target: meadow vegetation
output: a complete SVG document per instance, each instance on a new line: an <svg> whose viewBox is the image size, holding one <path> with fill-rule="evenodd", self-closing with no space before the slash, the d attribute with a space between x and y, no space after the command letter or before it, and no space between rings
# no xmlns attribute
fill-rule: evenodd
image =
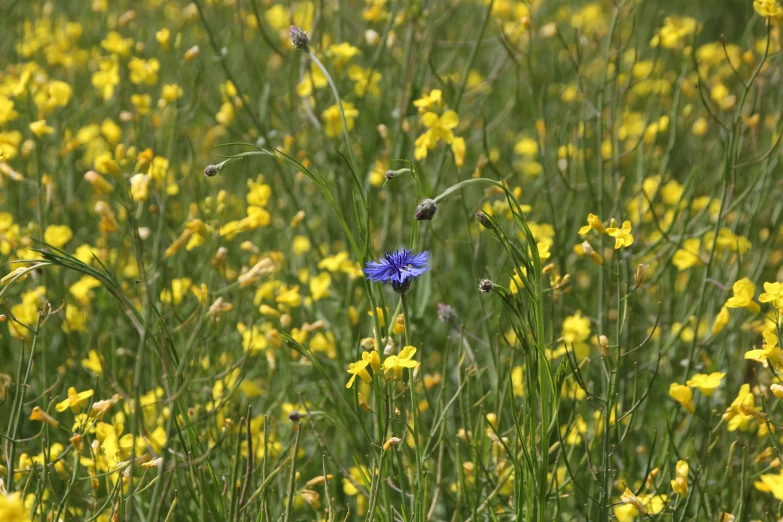
<svg viewBox="0 0 783 522"><path fill-rule="evenodd" d="M642 0L1 0L0 19L0 522L141 521L617 521L783 521L783 347L783 116L783 8L778 0L683 2Z"/></svg>

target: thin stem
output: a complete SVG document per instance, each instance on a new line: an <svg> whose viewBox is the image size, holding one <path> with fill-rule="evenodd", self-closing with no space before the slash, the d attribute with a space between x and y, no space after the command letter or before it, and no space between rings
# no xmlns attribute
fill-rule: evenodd
<svg viewBox="0 0 783 522"><path fill-rule="evenodd" d="M309 48L304 51L322 72L326 78L334 94L341 118L343 129L343 133L345 138L351 165L352 172L365 212L367 212L368 208L364 188L358 176L358 165L354 156L352 142L348 130L348 126L340 95L336 86L331 76L326 68Z"/></svg>

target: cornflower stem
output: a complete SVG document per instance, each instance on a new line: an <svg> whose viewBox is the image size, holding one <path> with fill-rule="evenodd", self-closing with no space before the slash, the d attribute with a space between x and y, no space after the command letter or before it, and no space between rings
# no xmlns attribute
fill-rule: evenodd
<svg viewBox="0 0 783 522"><path fill-rule="evenodd" d="M415 368L410 369L410 379L409 383L410 391L413 422L413 435L416 454L417 481L416 490L414 494L414 502L415 510L413 520L422 520L423 500L421 496L421 487L423 475L421 449L419 443L418 405L414 375ZM403 311L405 344L411 346L410 335L410 319L407 293L402 293L400 299Z"/></svg>

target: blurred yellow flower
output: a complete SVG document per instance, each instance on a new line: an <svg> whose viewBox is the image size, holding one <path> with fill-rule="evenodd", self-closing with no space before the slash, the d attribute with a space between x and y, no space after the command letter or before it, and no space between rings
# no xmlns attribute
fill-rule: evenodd
<svg viewBox="0 0 783 522"><path fill-rule="evenodd" d="M56 248L62 248L66 243L70 241L73 236L72 230L66 225L49 225L44 232L44 241Z"/></svg>
<svg viewBox="0 0 783 522"><path fill-rule="evenodd" d="M426 158L428 151L434 149L439 142L443 141L450 145L454 139L453 129L459 124L459 119L457 113L452 110L448 110L440 116L433 112L426 112L420 117L423 124L428 130L418 138L415 143L415 156L417 160Z"/></svg>
<svg viewBox="0 0 783 522"><path fill-rule="evenodd" d="M753 313L758 313L760 310L760 306L752 300L755 294L755 285L747 278L742 278L734 283L732 287L734 295L726 301L725 306L728 308L745 308Z"/></svg>
<svg viewBox="0 0 783 522"><path fill-rule="evenodd" d="M427 94L422 96L422 98L415 100L413 103L422 113L439 107L443 104L442 91L439 89L433 89Z"/></svg>
<svg viewBox="0 0 783 522"><path fill-rule="evenodd" d="M54 128L48 125L45 120L39 120L28 124L31 131L35 136L40 137L54 133Z"/></svg>
<svg viewBox="0 0 783 522"><path fill-rule="evenodd" d="M670 384L669 392L669 396L675 400L683 406L687 412L693 414L695 411L695 405L692 400L692 390L687 386L674 382Z"/></svg>
<svg viewBox="0 0 783 522"><path fill-rule="evenodd" d="M675 470L676 478L670 481L672 487L675 493L680 496L686 496L688 492L688 487L687 480L689 469L688 463L680 459L676 465Z"/></svg>
<svg viewBox="0 0 783 522"><path fill-rule="evenodd" d="M686 382L687 386L692 387L697 387L704 396L709 397L720 384L725 374L724 372L714 372L708 375L700 373L696 374Z"/></svg>
<svg viewBox="0 0 783 522"><path fill-rule="evenodd" d="M783 9L780 5L777 0L753 0L753 9L761 16L768 18L778 17L783 16Z"/></svg>
<svg viewBox="0 0 783 522"><path fill-rule="evenodd" d="M343 130L343 124L338 105L336 104L323 111L322 115L325 125L325 132L328 137L337 137ZM352 103L343 101L342 104L348 131L353 130L355 120L360 113Z"/></svg>

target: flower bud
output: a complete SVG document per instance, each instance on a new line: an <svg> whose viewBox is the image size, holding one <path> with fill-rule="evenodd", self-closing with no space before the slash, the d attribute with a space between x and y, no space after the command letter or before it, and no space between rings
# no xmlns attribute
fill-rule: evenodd
<svg viewBox="0 0 783 522"><path fill-rule="evenodd" d="M425 220L431 220L437 212L438 206L434 199L423 199L417 207L414 214L415 219L420 221Z"/></svg>
<svg viewBox="0 0 783 522"><path fill-rule="evenodd" d="M478 211L475 215L476 219L480 224L486 228L490 228L491 224L488 216L483 212L482 211Z"/></svg>
<svg viewBox="0 0 783 522"><path fill-rule="evenodd" d="M457 314L455 310L450 306L443 303L438 303L438 317L441 322L448 323L454 322L457 318Z"/></svg>
<svg viewBox="0 0 783 522"><path fill-rule="evenodd" d="M483 293L488 293L492 292L494 286L492 281L488 279L483 279L479 284L479 290Z"/></svg>
<svg viewBox="0 0 783 522"><path fill-rule="evenodd" d="M289 29L289 34L291 38L292 43L295 48L302 50L309 50L309 39L305 31L293 25L291 25Z"/></svg>
<svg viewBox="0 0 783 522"><path fill-rule="evenodd" d="M384 451L386 451L392 447L402 442L402 439L401 439L397 437L391 437L384 443L383 447Z"/></svg>
<svg viewBox="0 0 783 522"><path fill-rule="evenodd" d="M771 384L770 389L774 395L778 398L783 398L783 387L779 384Z"/></svg>
<svg viewBox="0 0 783 522"><path fill-rule="evenodd" d="M204 170L204 175L207 177L212 177L216 175L221 170L215 165L208 165Z"/></svg>
<svg viewBox="0 0 783 522"><path fill-rule="evenodd" d="M638 264L635 275L634 280L636 287L640 287L645 281L647 277L648 273L649 265L647 264Z"/></svg>
<svg viewBox="0 0 783 522"><path fill-rule="evenodd" d="M605 357L609 355L609 343L608 338L604 335L600 335L598 341L599 339L599 351L602 357Z"/></svg>

